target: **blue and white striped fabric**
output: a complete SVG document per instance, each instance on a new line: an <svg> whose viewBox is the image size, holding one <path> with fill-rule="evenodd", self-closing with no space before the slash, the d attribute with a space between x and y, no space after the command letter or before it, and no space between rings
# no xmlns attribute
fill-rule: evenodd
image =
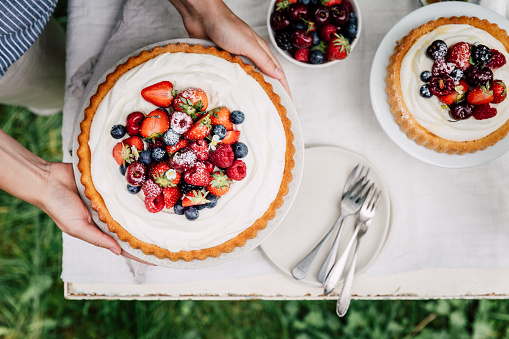
<svg viewBox="0 0 509 339"><path fill-rule="evenodd" d="M0 78L6 72L8 68L30 48L42 31L49 19L56 6L57 0L0 0Z"/></svg>

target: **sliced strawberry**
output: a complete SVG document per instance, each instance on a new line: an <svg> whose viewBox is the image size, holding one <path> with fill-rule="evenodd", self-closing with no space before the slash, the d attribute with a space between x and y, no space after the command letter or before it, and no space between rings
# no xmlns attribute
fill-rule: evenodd
<svg viewBox="0 0 509 339"><path fill-rule="evenodd" d="M164 207L164 199L162 194L154 198L146 199L145 198L145 203L147 210L151 213L157 213L161 211Z"/></svg>
<svg viewBox="0 0 509 339"><path fill-rule="evenodd" d="M131 149L129 145L125 144L122 142L118 142L114 147L112 151L113 156L118 165L129 163L133 161L134 161L134 156L131 151Z"/></svg>
<svg viewBox="0 0 509 339"><path fill-rule="evenodd" d="M197 205L201 205L205 204L209 202L206 198L204 193L199 190L192 190L185 195L182 201L182 206L185 207L193 206Z"/></svg>
<svg viewBox="0 0 509 339"><path fill-rule="evenodd" d="M493 91L488 81L485 86L478 86L471 90L468 95L467 98L467 102L474 105L478 105L487 104L493 101L494 97L493 95Z"/></svg>
<svg viewBox="0 0 509 339"><path fill-rule="evenodd" d="M236 130L234 131L230 131L228 132L223 140L221 140L221 143L226 144L232 144L238 141L240 136L240 131Z"/></svg>
<svg viewBox="0 0 509 339"><path fill-rule="evenodd" d="M491 85L491 87L493 91L494 99L491 103L497 104L502 102L506 99L507 95L507 89L505 83L501 80L493 80L493 82Z"/></svg>
<svg viewBox="0 0 509 339"><path fill-rule="evenodd" d="M229 109L223 106L211 110L211 123L213 126L216 125L222 125L227 129L225 130L229 131L233 130L233 124L230 120L230 113Z"/></svg>
<svg viewBox="0 0 509 339"><path fill-rule="evenodd" d="M154 110L147 115L141 124L140 133L143 137L153 139L161 137L163 133L167 131L169 127L169 120L168 116L165 111L159 110Z"/></svg>
<svg viewBox="0 0 509 339"><path fill-rule="evenodd" d="M342 3L342 0L325 0L325 2L326 6L331 7L331 6L338 5Z"/></svg>
<svg viewBox="0 0 509 339"><path fill-rule="evenodd" d="M216 196L220 196L223 195L228 192L232 182L230 178L221 170L212 173L211 177L211 181L209 185L208 185L206 189L211 193Z"/></svg>
<svg viewBox="0 0 509 339"><path fill-rule="evenodd" d="M143 89L141 92L142 97L147 101L159 107L167 108L171 106L173 102L174 98L173 84L169 81L163 81L158 83L154 84Z"/></svg>
<svg viewBox="0 0 509 339"><path fill-rule="evenodd" d="M182 196L182 192L180 191L178 187L174 186L172 187L167 187L163 189L163 193L164 205L165 208L169 209L173 207L177 201L179 201Z"/></svg>
<svg viewBox="0 0 509 339"><path fill-rule="evenodd" d="M138 152L140 152L144 150L144 143L142 139L140 137L136 136L132 136L122 141L130 147L135 147Z"/></svg>
<svg viewBox="0 0 509 339"><path fill-rule="evenodd" d="M211 130L212 125L211 124L210 113L207 113L198 120L189 131L184 134L184 137L189 140L194 140L203 139L207 136L208 136Z"/></svg>
<svg viewBox="0 0 509 339"><path fill-rule="evenodd" d="M447 95L443 96L438 96L438 99L447 105L451 105L455 103L461 102L467 95L468 90L469 88L467 82L463 79L461 79L455 87L455 91Z"/></svg>
<svg viewBox="0 0 509 339"><path fill-rule="evenodd" d="M168 153L170 155L174 153L180 149L187 146L189 143L190 142L186 139L181 138L177 144L173 146L167 146L166 149Z"/></svg>
<svg viewBox="0 0 509 339"><path fill-rule="evenodd" d="M438 96L438 98L439 100L447 105L450 105L454 103L455 102L458 95L458 92L454 91L448 95L442 96Z"/></svg>
<svg viewBox="0 0 509 339"><path fill-rule="evenodd" d="M198 88L188 88L177 95L173 104L175 111L183 112L191 116L195 122L208 107L208 99L206 93L202 89Z"/></svg>
<svg viewBox="0 0 509 339"><path fill-rule="evenodd" d="M340 60L344 59L349 55L350 51L350 44L346 38L342 35L336 33L335 38L330 41L327 46L327 50L326 54L328 60L332 61L333 60Z"/></svg>
<svg viewBox="0 0 509 339"><path fill-rule="evenodd" d="M196 164L192 170L185 172L184 176L184 180L189 184L197 186L206 186L210 183L211 179L210 173L208 171L204 164L200 162L196 163Z"/></svg>

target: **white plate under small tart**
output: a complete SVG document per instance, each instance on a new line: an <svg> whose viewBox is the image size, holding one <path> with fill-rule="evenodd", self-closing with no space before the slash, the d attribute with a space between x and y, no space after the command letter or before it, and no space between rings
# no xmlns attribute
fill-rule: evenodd
<svg viewBox="0 0 509 339"><path fill-rule="evenodd" d="M300 189L288 214L275 231L261 244L261 248L266 256L277 269L292 279L291 271L296 264L315 247L340 215L340 202L344 186L351 171L358 164L370 168L369 178L382 192L377 212L368 231L362 239L358 254L356 275L361 273L368 268L378 255L386 241L390 225L391 207L389 191L377 169L368 161L354 152L341 148L329 146L316 146L305 149L305 162ZM321 287L321 283L317 279L318 273L332 243L332 236L318 254L306 277L301 280L295 280L311 286ZM355 217L351 216L345 219L338 254L342 253L353 231L355 223Z"/></svg>
<svg viewBox="0 0 509 339"><path fill-rule="evenodd" d="M144 50L150 50L157 46L164 46L171 43L176 43L199 44L205 46L215 46L211 41L196 39L173 39L149 45L138 50L125 57L104 74L91 91L84 105L81 109L75 128L73 141L73 165L76 183L82 199L87 207L90 211L94 221L102 231L111 236L117 241L123 250L132 255L147 262L160 266L175 268L202 268L214 266L230 261L255 248L271 234L285 217L294 199L299 188L303 165L304 149L303 137L297 113L295 108L291 99L280 83L274 79L264 75L265 80L273 86L274 92L280 96L281 102L287 110L287 116L290 120L292 124L291 129L294 135L294 141L295 153L294 157L295 165L292 171L293 179L288 187L289 191L285 197L283 205L277 210L276 215L273 220L269 220L265 229L259 231L256 237L248 240L244 246L235 248L231 253L224 253L217 258L209 257L205 260L201 260L183 261L185 260L172 261L168 259L160 259L153 255L146 255L139 249L134 249L126 242L120 241L116 233L110 232L107 225L99 219L97 212L91 208L90 201L84 194L84 188L80 180L81 174L77 167L79 160L76 152L79 146L77 138L80 132L80 123L83 119L84 115L84 110L90 101L90 97L96 92L98 85L105 81L106 75L113 71L118 65L125 63L129 57L137 55ZM248 59L242 58L244 62L253 64Z"/></svg>
<svg viewBox="0 0 509 339"><path fill-rule="evenodd" d="M387 74L387 67L397 41L408 34L412 29L440 17L461 16L471 16L486 19L509 32L509 21L495 12L475 4L454 1L438 3L422 7L404 17L388 32L380 44L373 60L370 77L370 96L375 115L386 134L403 150L412 156L420 160L433 165L450 168L465 168L480 165L497 158L509 150L509 136L484 150L461 155L440 153L419 145L408 137L400 128L391 112L387 95L385 91L386 87L385 78Z"/></svg>

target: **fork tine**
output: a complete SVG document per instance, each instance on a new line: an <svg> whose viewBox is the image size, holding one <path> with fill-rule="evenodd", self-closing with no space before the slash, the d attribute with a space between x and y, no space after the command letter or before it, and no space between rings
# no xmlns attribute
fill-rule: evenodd
<svg viewBox="0 0 509 339"><path fill-rule="evenodd" d="M362 196L358 202L361 204L363 204L367 198L369 194L373 188L374 187L374 183L371 183L371 184L368 189L364 192ZM365 186L369 184L369 181L363 185L363 190ZM361 192L363 192L362 190L359 194L359 196ZM358 196L356 199L357 200Z"/></svg>
<svg viewBox="0 0 509 339"><path fill-rule="evenodd" d="M372 202L370 208L370 210L373 210L377 208L377 205L381 194L381 190L376 190L376 188L372 198ZM376 199L375 197L376 194Z"/></svg>
<svg viewBox="0 0 509 339"><path fill-rule="evenodd" d="M356 173L360 164L357 164L352 170L348 178L344 188L344 193L346 193L350 188L352 184L353 181L353 183L357 182L357 180L356 178L354 182L354 178L356 177ZM362 173L362 168L361 171Z"/></svg>

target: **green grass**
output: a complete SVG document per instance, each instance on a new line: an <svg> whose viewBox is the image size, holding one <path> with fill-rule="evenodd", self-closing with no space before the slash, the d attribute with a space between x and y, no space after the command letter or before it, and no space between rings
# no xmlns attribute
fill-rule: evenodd
<svg viewBox="0 0 509 339"><path fill-rule="evenodd" d="M228 302L224 301L107 301L103 300L75 301L65 300L63 296L63 284L59 277L61 270L62 242L61 233L49 217L36 208L0 190L0 338L258 338L330 338L340 336L358 338L509 338L509 303L504 300L359 301L354 300L346 317L341 319L335 316L335 301L263 301L257 300ZM20 107L0 106L0 127L33 152L47 160L58 162L61 158L61 115L38 117Z"/></svg>

